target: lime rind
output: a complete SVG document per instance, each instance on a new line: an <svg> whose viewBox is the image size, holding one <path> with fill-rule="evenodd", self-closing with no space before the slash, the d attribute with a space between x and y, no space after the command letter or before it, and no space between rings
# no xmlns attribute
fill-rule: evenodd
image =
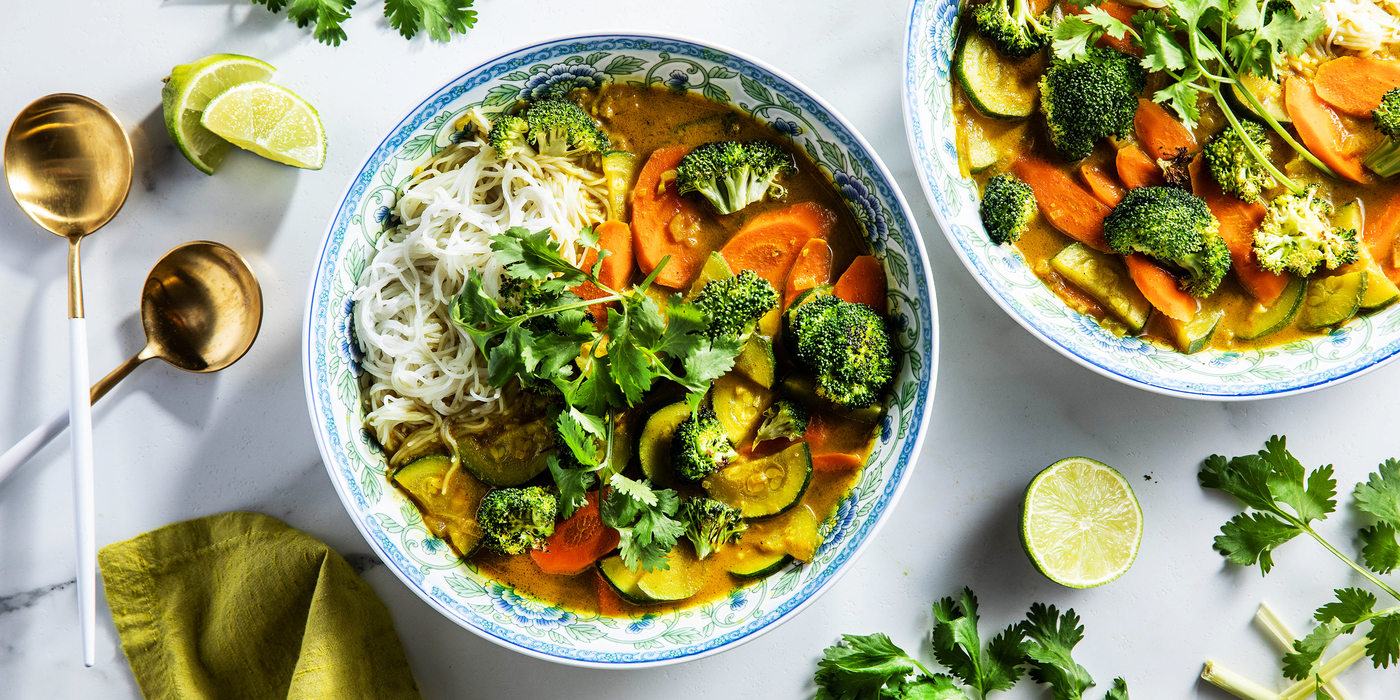
<svg viewBox="0 0 1400 700"><path fill-rule="evenodd" d="M162 90L162 103L164 120L171 139L186 158L202 172L212 174L227 154L230 144L201 125L202 113L214 97L243 82L267 80L277 71L269 64L251 57L234 54L212 54L189 64L174 67Z"/></svg>
<svg viewBox="0 0 1400 700"><path fill-rule="evenodd" d="M233 144L274 161L301 168L317 170L323 167L326 153L326 135L318 113L310 103L283 86L260 81L253 81L234 86L210 102L200 121L206 129Z"/></svg>
<svg viewBox="0 0 1400 700"><path fill-rule="evenodd" d="M1037 475L1027 488L1022 512L1021 539L1027 556L1040 572L1054 582L1071 588L1089 588L1103 585L1117 579L1131 567L1140 548L1143 526L1142 510L1128 481L1113 468L1091 459L1076 457L1058 461Z"/></svg>

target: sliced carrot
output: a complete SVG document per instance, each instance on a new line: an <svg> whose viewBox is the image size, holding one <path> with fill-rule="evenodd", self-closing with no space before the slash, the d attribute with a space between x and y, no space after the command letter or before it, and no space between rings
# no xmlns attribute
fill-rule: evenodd
<svg viewBox="0 0 1400 700"><path fill-rule="evenodd" d="M1098 200L1088 189L1076 182L1056 165L1034 157L1023 155L1012 164L1013 171L1032 188L1041 211L1052 225L1065 234L1078 241L1103 252L1111 252L1104 237L1103 221L1110 212L1110 208Z"/></svg>
<svg viewBox="0 0 1400 700"><path fill-rule="evenodd" d="M811 413L807 427L802 439L807 442L810 451L816 453L821 452L830 437L832 425L821 413Z"/></svg>
<svg viewBox="0 0 1400 700"><path fill-rule="evenodd" d="M1396 239L1400 226L1400 190L1381 204L1372 208L1368 208L1363 239L1371 255L1380 265L1382 269L1391 280L1400 282L1400 272L1397 268Z"/></svg>
<svg viewBox="0 0 1400 700"><path fill-rule="evenodd" d="M835 214L818 203L804 202L786 208L761 214L748 221L719 251L735 273L744 270L752 270L771 283L775 289L782 289L789 273L806 243L815 238L826 239L836 220Z"/></svg>
<svg viewBox="0 0 1400 700"><path fill-rule="evenodd" d="M810 240L802 247L794 264L787 276L784 294L784 307L791 304L801 292L830 282L832 259L832 250L825 239L815 238Z"/></svg>
<svg viewBox="0 0 1400 700"><path fill-rule="evenodd" d="M1165 185L1165 179L1158 164L1139 147L1133 144L1129 144L1118 150L1115 162L1119 177L1126 187L1130 189L1145 186L1160 186Z"/></svg>
<svg viewBox="0 0 1400 700"><path fill-rule="evenodd" d="M1199 303L1195 298L1180 290L1177 278L1165 269L1144 255L1133 253L1125 256L1129 273L1138 288L1152 305L1164 314L1178 321L1190 321L1199 309Z"/></svg>
<svg viewBox="0 0 1400 700"><path fill-rule="evenodd" d="M1193 193L1204 200L1220 224L1219 232L1230 251L1233 269L1242 286L1262 304L1270 304L1282 293L1289 280L1288 275L1274 273L1259 267L1253 247L1254 234L1266 214L1266 209L1262 204L1243 201L1222 191L1206 170L1202 159L1198 157L1191 163L1190 170Z"/></svg>
<svg viewBox="0 0 1400 700"><path fill-rule="evenodd" d="M660 285L676 288L684 286L698 273L706 258L705 251L683 232L700 224L699 207L690 200L680 196L672 182L661 187L663 173L674 169L689 150L681 145L654 150L640 172L631 196L633 209L632 226L636 262L644 273L649 274L669 255L670 259L655 281Z"/></svg>
<svg viewBox="0 0 1400 700"><path fill-rule="evenodd" d="M852 303L862 303L867 305L882 315L887 312L887 282L883 266L875 257L867 255L863 255L855 258L838 279L833 289L833 294L839 298Z"/></svg>
<svg viewBox="0 0 1400 700"><path fill-rule="evenodd" d="M1134 44L1130 35L1118 38L1105 35L1098 40L1097 45L1110 48L1139 58L1143 57L1143 49ZM1137 8L1128 7L1112 0L1108 0L1097 5L1110 15L1131 27L1133 15L1137 12ZM1082 9L1078 7L1073 3L1065 3L1061 5L1068 11L1074 14L1082 14L1087 12L1087 7Z"/></svg>
<svg viewBox="0 0 1400 700"><path fill-rule="evenodd" d="M610 252L603 260L598 276L603 285L620 292L630 282L634 268L632 232L627 224L610 219L598 228L599 239L598 243L599 249ZM591 282L586 282L570 290L584 300L601 298L608 295ZM589 248L580 265L581 269L591 271L598 259L599 251ZM606 306L600 304L589 307L597 323L605 325L607 316Z"/></svg>
<svg viewBox="0 0 1400 700"><path fill-rule="evenodd" d="M1181 148L1185 148L1189 154L1197 151L1197 142L1193 133L1178 121L1159 104L1149 99L1139 98L1139 105L1134 118L1135 131L1139 141L1144 145L1147 153L1154 159L1169 159L1176 156Z"/></svg>
<svg viewBox="0 0 1400 700"><path fill-rule="evenodd" d="M1313 86L1318 96L1338 111L1355 117L1368 118L1387 92L1400 87L1400 61L1343 56L1322 64L1315 73Z"/></svg>
<svg viewBox="0 0 1400 700"><path fill-rule="evenodd" d="M1109 207L1114 207L1121 201L1124 195L1124 187L1111 175L1096 166L1084 164L1080 166L1079 173L1095 197Z"/></svg>
<svg viewBox="0 0 1400 700"><path fill-rule="evenodd" d="M596 582L599 612L602 616L615 618L626 617L634 612L636 608L622 598L602 576L600 572L595 576Z"/></svg>
<svg viewBox="0 0 1400 700"><path fill-rule="evenodd" d="M1313 86L1300 77L1290 76L1285 81L1284 87L1285 107L1302 141L1315 156L1340 176L1365 184L1367 180L1360 158L1347 148L1348 138L1347 131L1337 114L1319 98Z"/></svg>
<svg viewBox="0 0 1400 700"><path fill-rule="evenodd" d="M556 525L554 533L548 540L545 550L532 550L530 556L544 573L570 575L582 572L604 555L616 548L621 540L618 531L603 524L600 513L598 491L588 493L588 503L577 510L568 518Z"/></svg>
<svg viewBox="0 0 1400 700"><path fill-rule="evenodd" d="M826 453L812 456L813 469L820 471L841 470L860 468L864 462L859 455L846 453Z"/></svg>

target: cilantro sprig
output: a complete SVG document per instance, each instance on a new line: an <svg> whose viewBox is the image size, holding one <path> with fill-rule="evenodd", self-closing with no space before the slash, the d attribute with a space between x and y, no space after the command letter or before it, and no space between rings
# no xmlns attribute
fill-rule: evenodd
<svg viewBox="0 0 1400 700"><path fill-rule="evenodd" d="M561 447L547 459L549 470L559 491L562 514L567 517L587 502L587 492L597 486L607 487L600 511L604 522L620 532L620 553L628 568L646 570L667 569L666 556L685 529L675 518L680 499L673 489L654 489L648 480L628 478L614 462L614 427L619 413L638 404L659 381L671 381L683 387L690 408L697 409L712 381L731 369L741 347L734 337L708 338L704 332L711 322L704 310L673 295L659 303L647 292L669 259L663 259L647 279L632 289L614 290L598 279L606 250L591 269L580 269L561 255L548 229L534 232L516 226L492 239L493 255L514 278L536 282L540 291L553 295L553 301L510 315L503 310L478 271L471 270L451 309L451 317L486 354L490 384L503 387L515 378L528 386L554 386L563 400L554 422ZM597 304L611 304L606 328L599 328L586 309ZM567 291L591 282L604 296L586 301ZM579 235L585 247L597 247L597 232L589 228ZM545 327L530 321L543 317L553 321Z"/></svg>
<svg viewBox="0 0 1400 700"><path fill-rule="evenodd" d="M462 34L475 25L477 13L471 9L474 0L384 0L384 15L391 26L407 39L413 38L419 31L423 31L435 41L449 41L453 33ZM276 13L285 10L286 16L300 28L312 26L312 34L320 43L337 46L348 38L341 24L349 19L356 0L250 0L255 4L263 5L271 12Z"/></svg>
<svg viewBox="0 0 1400 700"><path fill-rule="evenodd" d="M1273 567L1272 551L1304 533L1398 602L1400 593L1377 575L1390 573L1400 562L1400 542L1395 534L1400 530L1400 461L1388 460L1353 491L1356 508L1378 519L1377 523L1357 533L1362 541L1364 566L1346 555L1317 532L1313 525L1335 511L1337 484L1330 464L1309 471L1288 451L1285 437L1273 436L1259 453L1227 459L1217 454L1208 458L1198 476L1202 487L1227 491L1248 508L1230 519L1214 541L1214 548L1233 563L1249 566L1257 563L1265 576ZM1292 651L1284 656L1284 676L1300 681L1311 680L1318 687L1328 679L1321 674L1322 659L1329 646L1339 637L1369 625L1364 651L1378 669L1400 662L1400 606L1377 609L1378 599L1371 591L1353 587L1334 590L1335 600L1319 607L1313 615L1318 624L1308 635L1294 642Z"/></svg>
<svg viewBox="0 0 1400 700"><path fill-rule="evenodd" d="M936 661L947 669L947 673L934 672L896 645L885 634L843 635L841 642L826 649L814 678L818 687L817 700L985 700L991 692L1012 689L1027 668L1032 679L1050 685L1055 700L1081 700L1086 689L1095 684L1086 670L1072 659L1072 648L1082 639L1083 629L1072 609L1060 615L1053 606L1033 604L1025 620L1010 625L983 646L978 628L978 602L973 592L966 587L955 597L946 597L932 605L933 627L930 639ZM1104 700L1129 700L1126 681L1117 677Z"/></svg>
<svg viewBox="0 0 1400 700"><path fill-rule="evenodd" d="M1335 178L1336 174L1278 123L1239 77L1250 74L1276 81L1286 56L1299 54L1326 29L1326 21L1315 4L1299 0L1282 3L1266 0L1168 0L1162 9L1136 11L1131 27L1097 6L1099 0L1072 0L1087 11L1066 17L1053 30L1052 50L1057 58L1071 62L1083 59L1097 40L1105 35L1118 39L1129 37L1144 52L1140 63L1146 70L1166 76L1165 84L1154 93L1152 100L1170 106L1187 128L1193 128L1201 118L1199 99L1210 95L1260 165L1295 194L1304 189L1282 173L1247 135L1222 92L1233 87L1288 145L1321 171Z"/></svg>

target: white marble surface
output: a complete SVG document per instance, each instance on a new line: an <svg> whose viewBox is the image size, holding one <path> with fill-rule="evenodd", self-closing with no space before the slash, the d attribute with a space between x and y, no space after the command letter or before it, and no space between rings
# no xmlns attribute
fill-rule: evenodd
<svg viewBox="0 0 1400 700"><path fill-rule="evenodd" d="M1276 655L1249 622L1259 601L1268 599L1300 630L1331 588L1360 582L1310 541L1285 546L1270 577L1229 566L1210 548L1211 538L1236 505L1197 486L1194 474L1203 456L1254 451L1270 433L1287 433L1305 463L1335 462L1345 493L1383 458L1400 455L1393 398L1400 390L1400 366L1322 392L1261 403L1203 403L1160 397L1113 383L1064 359L1028 335L988 300L954 256L932 219L908 155L897 93L905 3L718 0L707 2L480 0L478 29L448 45L400 39L379 15L381 3L362 1L344 46L326 48L283 20L240 0L0 1L0 120L6 122L27 102L51 91L83 92L109 105L132 130L139 173L124 211L84 248L92 371L98 377L142 345L137 305L141 281L160 254L197 237L223 241L247 255L262 281L267 311L261 337L244 361L216 376L194 376L151 362L96 408L98 539L104 545L182 519L239 508L269 513L324 540L358 564L392 612L425 698L810 697L815 659L839 633L882 631L927 658L928 604L967 583L980 594L986 625L1004 626L1037 600L1076 608L1088 629L1078 657L1101 682L1124 674L1138 698L1226 697L1196 679L1203 659L1212 655L1268 684L1276 682ZM305 289L324 224L354 167L409 104L480 60L548 35L616 29L683 33L740 49L782 68L829 100L868 138L892 170L919 219L936 278L943 339L938 395L923 456L889 525L847 575L798 618L747 646L699 662L646 671L588 671L530 659L491 644L439 617L374 560L334 495L311 436L297 357ZM139 698L104 605L98 628L98 666L82 668L76 622L67 445L61 438L0 488L0 698ZM172 65L221 50L256 55L280 67L277 79L318 105L330 137L330 156L322 172L299 172L235 151L214 178L201 175L173 150L160 119L160 81ZM1051 585L1031 568L1018 546L1015 525L1022 487L1033 474L1057 458L1081 453L1115 465L1132 479L1148 520L1143 548L1134 570L1107 588L1077 592ZM64 245L29 222L6 195L0 200L0 446L12 443L66 403ZM1366 667L1343 676L1358 698L1394 697L1400 673ZM1357 520L1345 511L1322 528L1347 548ZM1025 682L1005 698L1049 697Z"/></svg>

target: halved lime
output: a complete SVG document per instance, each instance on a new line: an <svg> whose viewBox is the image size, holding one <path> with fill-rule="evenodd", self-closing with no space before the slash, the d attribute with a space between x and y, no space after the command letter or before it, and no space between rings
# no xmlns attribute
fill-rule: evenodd
<svg viewBox="0 0 1400 700"><path fill-rule="evenodd" d="M191 63L174 67L162 91L163 114L167 128L172 140L188 160L204 173L211 175L225 157L230 144L202 126L200 122L201 116L212 99L236 85L251 81L265 81L276 71L274 67L255 58L233 54L213 54Z"/></svg>
<svg viewBox="0 0 1400 700"><path fill-rule="evenodd" d="M207 106L201 119L203 126L233 144L275 161L301 168L317 170L323 166L326 153L326 138L324 128L315 109L303 99L284 87L270 83L254 81L237 85L217 97Z"/></svg>
<svg viewBox="0 0 1400 700"><path fill-rule="evenodd" d="M1039 571L1052 581L1068 587L1085 588L1099 586L1117 579L1130 568L1140 547L1143 525L1141 508L1127 480L1113 468L1089 458L1075 457L1058 461L1038 474L1028 486L1024 498L1021 523L1021 540L1027 555Z"/></svg>

